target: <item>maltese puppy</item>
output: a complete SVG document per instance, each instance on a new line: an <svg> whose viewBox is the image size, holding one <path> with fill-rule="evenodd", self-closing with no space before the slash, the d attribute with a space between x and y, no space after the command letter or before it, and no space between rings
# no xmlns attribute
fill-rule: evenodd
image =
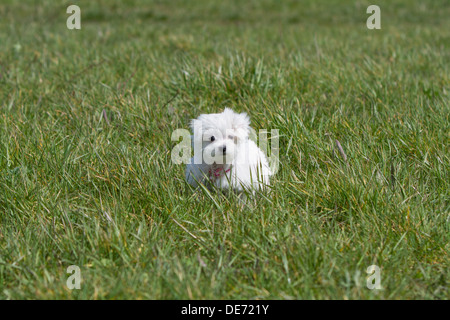
<svg viewBox="0 0 450 320"><path fill-rule="evenodd" d="M186 179L189 184L195 187L201 184L209 188L214 187L225 190L231 189L239 193L247 190L253 193L256 190L260 190L269 185L269 177L271 173L266 157L260 148L249 137L250 129L250 119L246 113L237 113L226 107L222 113L212 114L203 114L191 121L191 127L193 131L192 142L194 149L194 154L186 168Z"/></svg>

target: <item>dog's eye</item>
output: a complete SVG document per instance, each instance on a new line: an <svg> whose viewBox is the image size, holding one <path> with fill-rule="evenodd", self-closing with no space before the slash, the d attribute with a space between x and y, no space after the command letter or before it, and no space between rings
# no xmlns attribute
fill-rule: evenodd
<svg viewBox="0 0 450 320"><path fill-rule="evenodd" d="M215 141L215 137L213 135L210 140L211 142Z"/></svg>
<svg viewBox="0 0 450 320"><path fill-rule="evenodd" d="M233 135L229 135L228 138L232 140L234 139L234 136Z"/></svg>

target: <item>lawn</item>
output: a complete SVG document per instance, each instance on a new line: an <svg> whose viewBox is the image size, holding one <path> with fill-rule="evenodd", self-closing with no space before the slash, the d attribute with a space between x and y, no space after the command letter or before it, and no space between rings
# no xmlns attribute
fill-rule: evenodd
<svg viewBox="0 0 450 320"><path fill-rule="evenodd" d="M4 0L0 6L0 299L449 299L450 203L450 123L449 119L450 5L447 0L351 1L211 1L201 0L143 1L20 1ZM273 178L271 193L261 193L244 205L232 195L194 190L184 181L184 165L171 163L172 131L189 127L189 120L203 113L218 112L227 106L250 115L253 129L279 129L279 170ZM73 3L81 8L81 30L68 30L66 8ZM366 8L373 3L381 8L381 30L368 30ZM380 268L381 290L367 288L367 268L373 264ZM66 282L71 264L81 268L81 289L70 290Z"/></svg>

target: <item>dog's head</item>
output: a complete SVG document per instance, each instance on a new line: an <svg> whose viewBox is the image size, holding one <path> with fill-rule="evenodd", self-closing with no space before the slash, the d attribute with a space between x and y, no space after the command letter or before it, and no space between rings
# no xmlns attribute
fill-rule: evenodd
<svg viewBox="0 0 450 320"><path fill-rule="evenodd" d="M237 145L248 139L250 128L250 119L246 113L237 113L226 107L222 113L212 114L201 114L198 118L191 121L191 127L193 131L193 140L194 150L201 146L202 151L203 161L209 164L215 163L218 164L228 164L232 162L236 155Z"/></svg>

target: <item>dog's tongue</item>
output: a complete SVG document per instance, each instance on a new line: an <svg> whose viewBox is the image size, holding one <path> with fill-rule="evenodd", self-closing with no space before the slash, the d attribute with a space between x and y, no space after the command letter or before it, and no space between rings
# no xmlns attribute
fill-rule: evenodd
<svg viewBox="0 0 450 320"><path fill-rule="evenodd" d="M221 174L219 173L223 170L223 166L222 165L218 165L215 163L213 163L211 170L214 174L216 176Z"/></svg>

